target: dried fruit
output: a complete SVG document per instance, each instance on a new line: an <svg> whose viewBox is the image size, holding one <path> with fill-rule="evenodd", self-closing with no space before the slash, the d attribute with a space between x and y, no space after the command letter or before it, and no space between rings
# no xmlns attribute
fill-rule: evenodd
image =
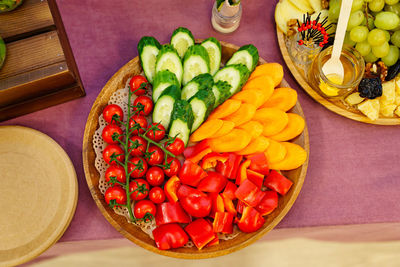
<svg viewBox="0 0 400 267"><path fill-rule="evenodd" d="M370 99L374 99L382 95L382 83L380 79L378 78L363 78L360 83L358 87L358 93L359 91L361 97L369 98Z"/></svg>
<svg viewBox="0 0 400 267"><path fill-rule="evenodd" d="M385 81L389 81L395 78L396 76L400 71L400 60L398 60L393 66L389 67L387 75L385 79L387 80Z"/></svg>

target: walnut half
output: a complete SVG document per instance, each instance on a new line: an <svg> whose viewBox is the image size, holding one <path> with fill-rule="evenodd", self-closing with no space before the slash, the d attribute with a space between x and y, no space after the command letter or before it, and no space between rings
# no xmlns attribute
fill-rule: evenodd
<svg viewBox="0 0 400 267"><path fill-rule="evenodd" d="M376 63L367 63L365 67L365 74L364 76L368 78L372 77L376 77L379 76L380 80L384 83L388 70L387 66L385 65L383 61L380 61Z"/></svg>

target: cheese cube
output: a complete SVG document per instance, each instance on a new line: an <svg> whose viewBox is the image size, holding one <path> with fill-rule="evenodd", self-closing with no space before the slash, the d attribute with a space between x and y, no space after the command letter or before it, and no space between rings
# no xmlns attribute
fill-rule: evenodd
<svg viewBox="0 0 400 267"><path fill-rule="evenodd" d="M395 100L396 92L396 87L395 82L396 81L392 80L382 84L382 95L380 98L381 102L387 103L389 104L393 104Z"/></svg>
<svg viewBox="0 0 400 267"><path fill-rule="evenodd" d="M393 104L382 103L381 101L380 106L380 112L383 116L388 117L393 117L395 108L396 110L397 105Z"/></svg>
<svg viewBox="0 0 400 267"><path fill-rule="evenodd" d="M380 103L378 99L375 99L371 100L367 100L358 105L357 108L365 115L371 120L375 120L379 118Z"/></svg>

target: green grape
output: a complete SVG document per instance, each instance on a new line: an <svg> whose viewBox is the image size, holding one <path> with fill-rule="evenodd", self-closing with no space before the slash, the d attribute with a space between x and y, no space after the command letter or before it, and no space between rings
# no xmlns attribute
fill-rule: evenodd
<svg viewBox="0 0 400 267"><path fill-rule="evenodd" d="M361 10L363 6L364 1L362 0L353 0L351 11L353 12L359 10Z"/></svg>
<svg viewBox="0 0 400 267"><path fill-rule="evenodd" d="M392 34L391 39L391 43L398 47L400 47L400 31L396 31Z"/></svg>
<svg viewBox="0 0 400 267"><path fill-rule="evenodd" d="M384 42L382 45L378 46L372 46L372 52L376 57L380 58L384 57L389 54L390 47L388 43L389 42Z"/></svg>
<svg viewBox="0 0 400 267"><path fill-rule="evenodd" d="M370 44L366 41L358 43L357 43L355 48L356 48L357 52L358 50L362 56L366 56L371 52L371 48Z"/></svg>
<svg viewBox="0 0 400 267"><path fill-rule="evenodd" d="M353 28L360 25L363 21L364 19L364 15L362 11L360 10L357 11L352 13L351 12L347 26L347 30L349 31Z"/></svg>
<svg viewBox="0 0 400 267"><path fill-rule="evenodd" d="M397 61L399 57L399 48L395 46L391 45L390 44L389 52L386 56L382 57L382 61L386 64L385 65L389 67L390 66L394 65Z"/></svg>
<svg viewBox="0 0 400 267"><path fill-rule="evenodd" d="M330 0L329 5L329 19L333 21L337 21L339 16L340 10L341 1L339 0Z"/></svg>
<svg viewBox="0 0 400 267"><path fill-rule="evenodd" d="M344 44L346 44L350 46L353 46L357 43L353 41L352 41L350 37L350 33L348 32L346 32L344 39Z"/></svg>
<svg viewBox="0 0 400 267"><path fill-rule="evenodd" d="M385 3L388 5L393 5L398 3L400 1L398 0L385 0Z"/></svg>
<svg viewBox="0 0 400 267"><path fill-rule="evenodd" d="M385 34L386 40L388 43L390 40L390 35L389 31L383 30Z"/></svg>
<svg viewBox="0 0 400 267"><path fill-rule="evenodd" d="M372 1L373 0L364 0L364 2L368 3Z"/></svg>
<svg viewBox="0 0 400 267"><path fill-rule="evenodd" d="M386 11L382 11L384 12L380 12L375 18L375 22L374 23L376 27L381 29L388 30L392 30L399 26L400 18L395 13Z"/></svg>
<svg viewBox="0 0 400 267"><path fill-rule="evenodd" d="M355 26L350 32L350 39L355 42L360 42L365 41L368 35L368 31L369 32L367 27L365 26Z"/></svg>
<svg viewBox="0 0 400 267"><path fill-rule="evenodd" d="M400 3L396 3L398 4L390 5L386 5L384 9L386 11L392 12L399 16L400 16Z"/></svg>
<svg viewBox="0 0 400 267"><path fill-rule="evenodd" d="M377 29L372 29L368 34L368 38L367 36L368 41L371 46L379 46L386 42L386 35L383 30Z"/></svg>
<svg viewBox="0 0 400 267"><path fill-rule="evenodd" d="M368 5L370 10L374 12L378 12L382 10L383 9L385 5L385 1L383 0L372 0Z"/></svg>
<svg viewBox="0 0 400 267"><path fill-rule="evenodd" d="M371 62L370 63L374 62L378 60L378 58L374 55L373 54L371 51L367 56L364 56L364 60L367 62Z"/></svg>

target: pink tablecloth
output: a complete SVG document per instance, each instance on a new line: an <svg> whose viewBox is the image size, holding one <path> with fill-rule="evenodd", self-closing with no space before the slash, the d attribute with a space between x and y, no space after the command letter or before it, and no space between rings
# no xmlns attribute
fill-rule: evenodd
<svg viewBox="0 0 400 267"><path fill-rule="evenodd" d="M214 31L210 23L212 0L197 1L193 0L158 1L154 0L139 1L127 0L114 1L76 0L57 0L66 29L87 94L86 97L31 114L7 121L1 124L24 125L41 131L52 137L64 148L71 158L77 171L79 183L79 200L75 216L69 228L63 236L62 241L114 238L121 236L106 220L98 210L87 187L82 166L82 139L87 116L96 97L109 78L128 61L137 55L136 47L139 39L144 35L154 35L161 43L168 42L172 31L179 26L190 28L196 38L206 38L212 35L221 40L239 45L251 43L258 47L260 56L269 61L284 63L279 51L275 33L274 15L275 1L243 1L243 13L241 25L235 33L228 35L223 35ZM400 222L400 166L399 161L400 141L400 126L377 126L360 123L336 115L311 99L296 83L285 66L285 78L298 93L300 102L304 110L310 134L311 152L308 173L302 190L296 202L289 213L278 226L286 228L294 227L385 222Z"/></svg>

